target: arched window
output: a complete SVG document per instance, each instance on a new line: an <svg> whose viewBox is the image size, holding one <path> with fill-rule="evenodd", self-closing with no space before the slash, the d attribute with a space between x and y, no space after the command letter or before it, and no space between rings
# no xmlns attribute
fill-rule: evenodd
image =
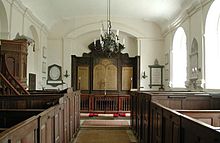
<svg viewBox="0 0 220 143"><path fill-rule="evenodd" d="M172 62L172 70L171 74L172 80L172 87L175 88L185 88L186 74L187 58L186 36L186 35L183 28L181 27L179 27L175 33L173 41L172 59L171 64Z"/></svg>
<svg viewBox="0 0 220 143"><path fill-rule="evenodd" d="M208 13L206 21L205 34L205 85L206 89L220 89L220 45L220 7L219 9L220 2L219 0L215 0L211 6Z"/></svg>

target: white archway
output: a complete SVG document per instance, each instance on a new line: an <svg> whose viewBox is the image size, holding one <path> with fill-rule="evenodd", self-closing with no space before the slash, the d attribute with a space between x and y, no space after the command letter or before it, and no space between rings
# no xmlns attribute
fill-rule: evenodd
<svg viewBox="0 0 220 143"><path fill-rule="evenodd" d="M172 56L172 62L171 60L172 66L172 70L171 74L172 80L171 78L172 83L172 87L175 88L185 88L185 83L187 75L187 69L186 71L187 63L187 52L186 39L186 35L184 29L181 27L179 27L176 31L174 35L173 43Z"/></svg>
<svg viewBox="0 0 220 143"><path fill-rule="evenodd" d="M205 33L205 85L206 89L220 89L220 83L219 85L220 75L220 65L219 67L220 61L219 63L220 59L220 10L219 8L220 2L219 0L215 0L212 4L208 12L206 20Z"/></svg>

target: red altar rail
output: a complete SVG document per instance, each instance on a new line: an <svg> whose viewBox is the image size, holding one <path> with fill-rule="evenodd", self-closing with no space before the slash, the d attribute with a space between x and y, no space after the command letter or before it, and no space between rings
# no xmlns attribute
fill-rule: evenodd
<svg viewBox="0 0 220 143"><path fill-rule="evenodd" d="M97 95L85 94L81 94L81 110L80 108L81 113L130 113L130 96L128 95Z"/></svg>

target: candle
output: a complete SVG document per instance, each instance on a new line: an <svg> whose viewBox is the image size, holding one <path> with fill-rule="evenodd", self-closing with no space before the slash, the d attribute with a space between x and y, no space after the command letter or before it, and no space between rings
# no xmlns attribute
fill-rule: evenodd
<svg viewBox="0 0 220 143"><path fill-rule="evenodd" d="M117 29L116 35L119 36L119 29Z"/></svg>
<svg viewBox="0 0 220 143"><path fill-rule="evenodd" d="M125 39L123 39L123 43L121 44L125 45Z"/></svg>
<svg viewBox="0 0 220 143"><path fill-rule="evenodd" d="M96 46L96 39L94 39L94 46Z"/></svg>

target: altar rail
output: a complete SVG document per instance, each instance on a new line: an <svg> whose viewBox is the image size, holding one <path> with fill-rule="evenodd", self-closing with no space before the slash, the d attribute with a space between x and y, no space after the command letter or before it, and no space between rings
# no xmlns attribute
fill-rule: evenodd
<svg viewBox="0 0 220 143"><path fill-rule="evenodd" d="M130 111L130 96L128 95L97 95L85 94L81 94L81 107L80 109L81 113L129 113Z"/></svg>

